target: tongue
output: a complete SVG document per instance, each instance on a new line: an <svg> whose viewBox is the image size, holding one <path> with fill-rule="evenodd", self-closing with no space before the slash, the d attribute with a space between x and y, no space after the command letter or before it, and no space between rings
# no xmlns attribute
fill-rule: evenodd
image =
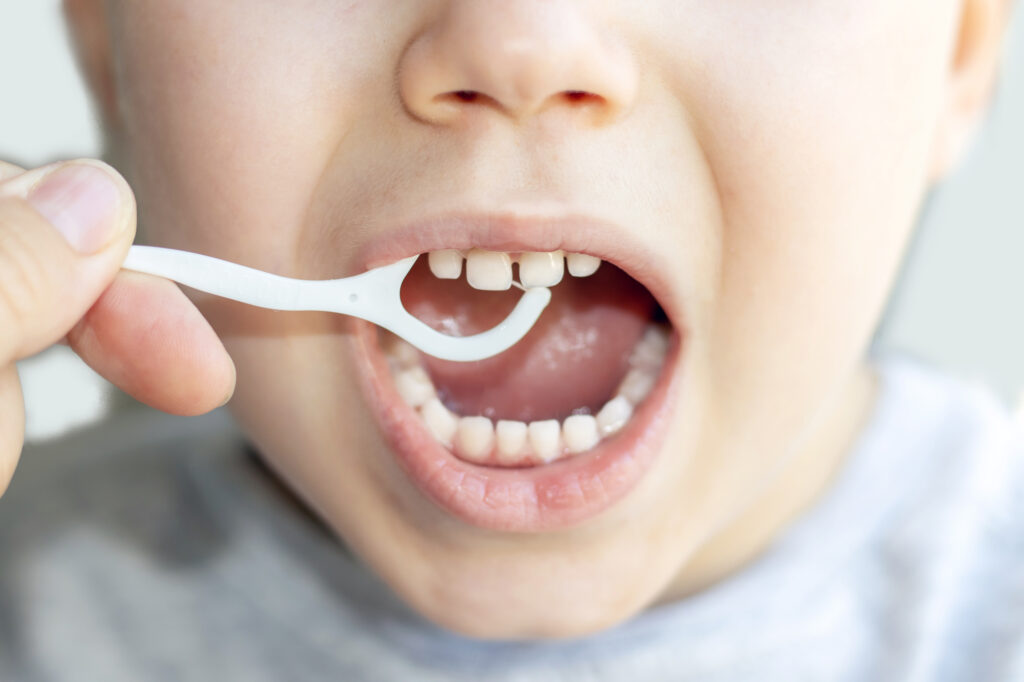
<svg viewBox="0 0 1024 682"><path fill-rule="evenodd" d="M472 363L457 363L424 356L425 365L443 402L458 414L524 421L564 418L574 413L596 413L613 395L628 368L628 358L658 306L648 290L617 268L605 262L595 275L585 278L566 277L553 290L552 301L528 335L511 349L495 357ZM411 313L435 329L454 336L473 335L494 326L509 314L521 294L519 290L484 292L473 289L463 280L439 280L431 274L424 258L420 259L404 282L401 299Z"/></svg>

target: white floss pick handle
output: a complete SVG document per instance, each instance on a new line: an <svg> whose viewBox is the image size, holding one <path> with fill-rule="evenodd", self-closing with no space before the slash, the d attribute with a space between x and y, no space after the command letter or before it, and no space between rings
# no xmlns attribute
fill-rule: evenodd
<svg viewBox="0 0 1024 682"><path fill-rule="evenodd" d="M132 246L121 268L163 277L200 291L263 308L293 311L323 311L344 314L364 319L392 332L427 354L445 360L469 362L497 355L519 342L533 326L550 301L551 291L540 286L526 290L509 316L493 328L472 336L454 337L436 331L407 312L400 301L400 286L419 256L414 256L352 277L330 280L305 280L288 278L196 253L151 246Z"/></svg>

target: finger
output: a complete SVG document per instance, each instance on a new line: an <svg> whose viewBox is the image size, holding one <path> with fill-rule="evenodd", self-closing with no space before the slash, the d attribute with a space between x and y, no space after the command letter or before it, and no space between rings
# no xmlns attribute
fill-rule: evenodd
<svg viewBox="0 0 1024 682"><path fill-rule="evenodd" d="M24 408L17 371L14 365L0 368L0 496L4 493L11 479L21 451L24 436L25 420Z"/></svg>
<svg viewBox="0 0 1024 682"><path fill-rule="evenodd" d="M133 272L123 271L76 326L68 334L68 343L92 368L133 397L165 412L182 415L193 415L205 413L225 403L234 390L235 368L222 343L206 320L178 287L168 280Z"/></svg>
<svg viewBox="0 0 1024 682"><path fill-rule="evenodd" d="M33 170L0 183L0 331L0 368L40 351L65 335L97 299L118 271L134 235L135 225L135 202L128 184L112 168L95 161L80 161Z"/></svg>

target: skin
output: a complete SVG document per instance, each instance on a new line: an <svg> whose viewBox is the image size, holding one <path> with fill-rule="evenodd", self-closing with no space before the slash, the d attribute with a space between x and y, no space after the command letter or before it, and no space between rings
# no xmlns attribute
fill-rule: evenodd
<svg viewBox="0 0 1024 682"><path fill-rule="evenodd" d="M484 530L454 519L423 498L390 456L357 384L349 322L334 315L274 313L197 297L195 302L223 342L238 372L232 411L270 464L393 590L427 618L454 631L480 638L570 637L591 633L711 585L751 560L827 490L874 404L878 383L864 354L900 266L924 194L956 165L983 114L998 67L1011 0L880 0L801 3L611 2L461 0L268 3L197 0L66 0L79 61L106 127L109 155L133 187L149 243L198 251L286 275L319 278L353 273L357 249L388 226L449 208L556 205L565 212L581 210L628 226L637 242L670 258L671 285L687 305L686 380L661 457L635 491L604 514L569 530L525 535ZM190 371L214 372L219 400L232 387L230 360L198 321L193 329L166 331L176 343L199 341ZM111 340L135 308L112 306L108 289L88 329ZM114 284L129 302L166 284L151 278L118 276ZM439 105L432 96L464 88L489 95L484 104ZM131 386L132 378L155 369L139 359L118 381L150 403L160 388ZM551 96L580 84L601 98L587 110ZM132 352L73 343L96 367ZM185 314L191 303L164 289L165 309ZM184 406L198 413L218 400L199 394Z"/></svg>

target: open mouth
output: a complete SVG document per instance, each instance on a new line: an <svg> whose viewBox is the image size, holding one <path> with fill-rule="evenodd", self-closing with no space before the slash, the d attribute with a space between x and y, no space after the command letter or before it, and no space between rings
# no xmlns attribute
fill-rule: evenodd
<svg viewBox="0 0 1024 682"><path fill-rule="evenodd" d="M401 468L427 497L448 513L476 526L503 531L536 532L566 528L596 516L635 489L662 450L683 378L681 352L686 335L679 325L679 302L667 280L666 267L619 227L593 219L576 217L533 219L487 214L442 216L404 227L369 243L360 260L365 267L387 264L416 253L422 254L403 284L401 299L409 312L440 332L458 337L478 333L504 320L521 295L515 284L552 287L552 300L532 330L517 344L498 356L471 363L454 363L426 356L393 335L355 319L357 364L369 404Z"/></svg>
<svg viewBox="0 0 1024 682"><path fill-rule="evenodd" d="M380 339L398 394L415 411L435 440L465 462L502 468L539 466L586 453L621 432L650 393L662 370L672 329L660 307L648 290L617 267L588 254L564 253L438 250L419 260L402 287L403 303L412 314L446 335L472 335L494 326L508 315L519 296L513 285L553 287L552 303L526 337L513 348L493 358L473 363L450 362L427 357L385 331Z"/></svg>

